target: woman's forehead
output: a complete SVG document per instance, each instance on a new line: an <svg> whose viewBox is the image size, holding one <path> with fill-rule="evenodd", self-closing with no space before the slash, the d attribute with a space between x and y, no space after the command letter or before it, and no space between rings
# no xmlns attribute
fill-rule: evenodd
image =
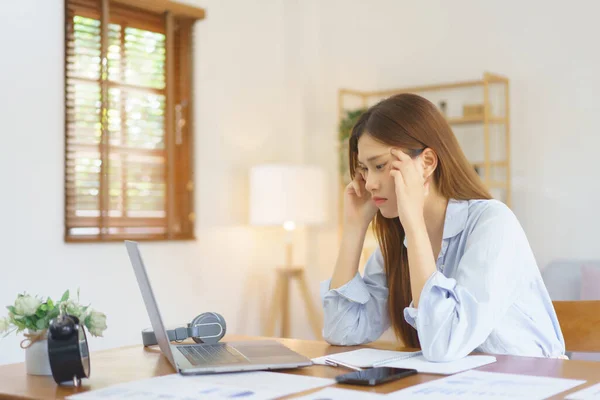
<svg viewBox="0 0 600 400"><path fill-rule="evenodd" d="M358 142L358 161L363 163L368 162L371 158L382 155L388 154L392 146L385 144L375 140L369 135L362 135Z"/></svg>
<svg viewBox="0 0 600 400"><path fill-rule="evenodd" d="M371 135L365 134L360 137L357 144L358 149L359 153L362 152L366 152L375 150L376 151L383 149L390 149L392 146L379 141L373 138Z"/></svg>

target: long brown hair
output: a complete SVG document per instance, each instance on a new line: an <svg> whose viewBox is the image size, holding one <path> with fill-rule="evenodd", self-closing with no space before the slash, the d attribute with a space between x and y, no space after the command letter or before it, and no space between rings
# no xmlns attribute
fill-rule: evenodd
<svg viewBox="0 0 600 400"><path fill-rule="evenodd" d="M447 121L431 102L415 94L399 94L381 101L363 113L353 128L349 141L349 165L352 178L356 175L359 138L366 133L378 141L391 146L412 150L431 148L438 156L438 164L433 174L433 184L441 195L448 199L466 200L475 199L491 199L490 194L464 154ZM384 261L389 293L388 306L391 323L397 337L403 341L406 346L420 347L417 332L404 320L403 311L410 303L412 299L407 250L403 245L405 234L399 218L386 219L379 211L374 218L374 228Z"/></svg>

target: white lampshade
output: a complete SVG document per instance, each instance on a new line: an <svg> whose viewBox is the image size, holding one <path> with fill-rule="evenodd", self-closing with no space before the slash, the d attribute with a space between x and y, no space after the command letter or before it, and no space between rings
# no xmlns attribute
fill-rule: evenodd
<svg viewBox="0 0 600 400"><path fill-rule="evenodd" d="M308 224L317 224L325 222L327 203L326 198L325 175L319 167L304 165L272 164L254 166L250 172L250 224L255 225L282 225L287 222L292 222L297 225Z"/></svg>

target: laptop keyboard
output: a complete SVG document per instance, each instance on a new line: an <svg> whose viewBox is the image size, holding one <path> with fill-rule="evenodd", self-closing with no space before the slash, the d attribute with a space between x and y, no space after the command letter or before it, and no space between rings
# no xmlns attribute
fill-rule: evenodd
<svg viewBox="0 0 600 400"><path fill-rule="evenodd" d="M196 366L210 364L237 364L248 363L248 361L235 350L225 344L202 344L204 345L177 346L177 348L187 359L192 365Z"/></svg>

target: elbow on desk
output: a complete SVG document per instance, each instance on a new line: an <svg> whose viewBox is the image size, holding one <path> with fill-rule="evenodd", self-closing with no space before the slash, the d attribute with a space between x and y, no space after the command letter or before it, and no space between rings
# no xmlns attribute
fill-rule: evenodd
<svg viewBox="0 0 600 400"><path fill-rule="evenodd" d="M440 350L430 350L432 349L427 350L423 347L423 356L427 361L434 362L440 362L438 363L446 362L450 362L455 361L463 357L457 354L453 354L448 352L444 352Z"/></svg>
<svg viewBox="0 0 600 400"><path fill-rule="evenodd" d="M325 335L324 333L323 338L324 340L331 345L341 346L348 345L342 340L334 335Z"/></svg>
<svg viewBox="0 0 600 400"><path fill-rule="evenodd" d="M417 330L423 356L427 360L433 362L452 362L464 358L484 342L489 334L488 330L483 326L476 330L468 327L473 327L474 322L463 319L449 317L446 320L439 324L419 325Z"/></svg>
<svg viewBox="0 0 600 400"><path fill-rule="evenodd" d="M327 330L323 330L323 339L327 342L332 345L341 346L348 346L356 344L348 340L347 335L340 335L339 333L333 332L327 332Z"/></svg>
<svg viewBox="0 0 600 400"><path fill-rule="evenodd" d="M338 330L323 328L323 339L327 342L332 345L341 346L347 346L360 345L369 342L366 338L362 338L354 337L347 332L342 332Z"/></svg>
<svg viewBox="0 0 600 400"><path fill-rule="evenodd" d="M426 360L433 362L450 362L458 360L465 357L475 349L470 349L463 346L457 346L450 340L444 340L438 337L431 342L421 341L421 345L423 356Z"/></svg>
<svg viewBox="0 0 600 400"><path fill-rule="evenodd" d="M338 335L326 335L324 331L323 334L323 339L328 343L335 346L352 346L353 343L351 343L345 338Z"/></svg>

